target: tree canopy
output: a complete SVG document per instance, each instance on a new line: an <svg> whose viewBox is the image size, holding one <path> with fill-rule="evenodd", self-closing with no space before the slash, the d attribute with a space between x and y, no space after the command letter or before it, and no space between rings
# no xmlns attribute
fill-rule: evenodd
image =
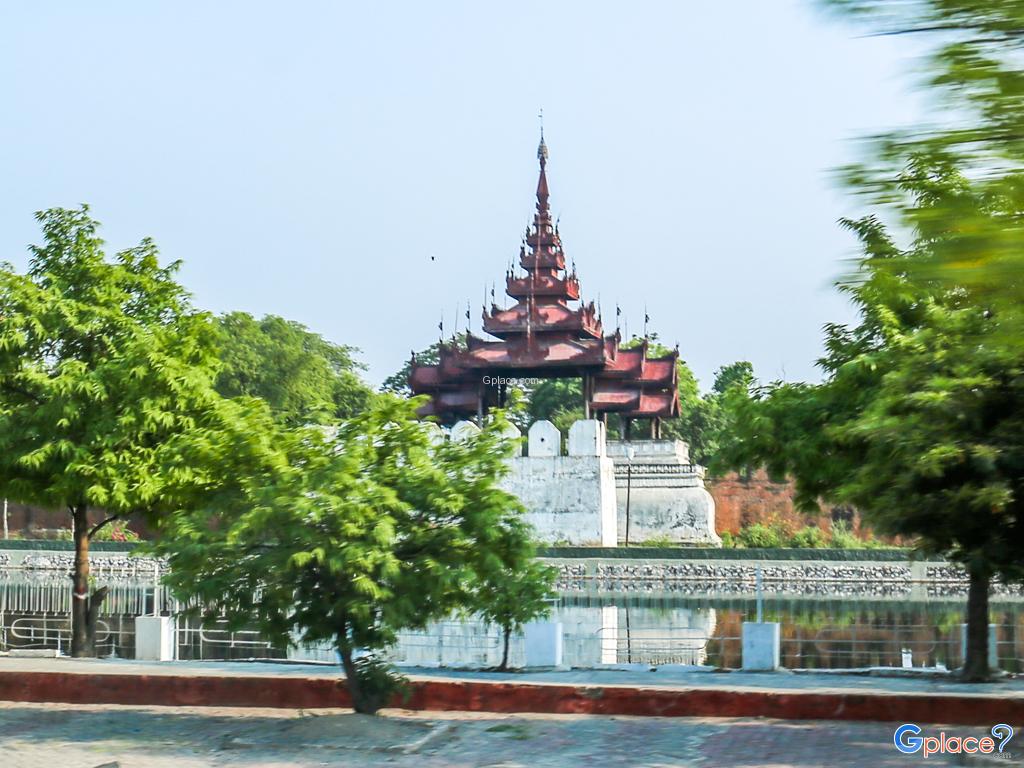
<svg viewBox="0 0 1024 768"><path fill-rule="evenodd" d="M421 627L458 609L479 608L478 583L500 584L503 572L521 580L531 576L517 569L529 547L529 528L522 519L518 499L497 487L511 451L500 421L486 427L478 438L462 443L437 440L429 425L415 420L416 402L383 395L357 416L342 422L336 434L314 429L288 430L277 445L288 455L284 466L272 472L250 475L243 487L243 502L186 508L165 518L156 550L170 558L169 583L178 595L198 598L203 605L239 625L255 622L266 637L280 644L330 642L340 651L356 709L373 712L385 702L367 687L375 677L362 673L355 657L358 649L384 649L395 641L397 631Z"/></svg>
<svg viewBox="0 0 1024 768"><path fill-rule="evenodd" d="M175 280L178 263L160 266L155 245L149 239L108 259L88 208L53 209L37 214L43 233L43 244L32 247L28 271L20 275L8 263L0 267L0 490L6 498L70 510L76 545L72 652L78 655L91 654L88 626L90 620L88 540L104 523L130 513L158 508L168 489L162 450L174 437L201 427L219 398L212 385L217 363L216 332L209 316L192 308L188 295ZM101 508L108 517L98 523L89 514Z"/></svg>
<svg viewBox="0 0 1024 768"><path fill-rule="evenodd" d="M245 312L231 312L217 319L221 366L216 379L216 388L224 397L253 396L264 399L277 419L290 426L313 423L325 423L350 416L365 408L371 392L358 375L362 367L354 359L355 349L330 342L296 322L270 315L258 320Z"/></svg>
<svg viewBox="0 0 1024 768"><path fill-rule="evenodd" d="M989 576L1019 579L1022 568L1012 541L1019 541L1021 480L1019 433L1024 281L1024 5L1018 0L824 0L824 5L880 34L913 35L928 46L920 72L933 109L932 120L872 138L862 161L844 170L845 185L896 225L896 239L874 217L847 223L861 238L867 255L846 285L861 309L862 323L855 329L829 327L826 388L780 389L773 394L776 429L784 420L784 400L809 423L831 425L825 434L808 440L799 452L840 447L802 480L805 487L840 488L843 494L875 505L877 518L890 530L916 533L924 548L946 551L969 569L967 677L978 679L985 674ZM860 476L847 459L860 453L879 473ZM845 481L844 468L855 472Z"/></svg>

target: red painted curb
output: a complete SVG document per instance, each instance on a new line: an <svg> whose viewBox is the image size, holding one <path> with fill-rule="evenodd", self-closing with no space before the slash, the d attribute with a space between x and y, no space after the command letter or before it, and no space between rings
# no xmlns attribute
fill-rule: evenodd
<svg viewBox="0 0 1024 768"><path fill-rule="evenodd" d="M496 683L460 680L413 680L408 700L394 705L414 710L586 714L679 717L770 717L784 719L861 720L974 725L1024 721L1024 696L953 695L949 694L778 691L723 689L655 689L638 687ZM286 677L95 674L50 672L0 672L0 701L98 704L295 708L345 708L351 704L343 679Z"/></svg>

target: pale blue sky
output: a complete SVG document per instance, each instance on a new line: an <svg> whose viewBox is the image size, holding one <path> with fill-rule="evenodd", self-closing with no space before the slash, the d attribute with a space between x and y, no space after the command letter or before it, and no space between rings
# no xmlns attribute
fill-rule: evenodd
<svg viewBox="0 0 1024 768"><path fill-rule="evenodd" d="M608 327L618 300L633 332L640 330L645 305L662 340L676 342L705 387L720 364L749 358L762 379L815 377L823 322L850 319L850 310L830 286L855 246L835 220L856 212L855 203L833 184L829 169L856 156L855 137L912 120L916 113L906 39L866 38L799 0L737 0L733 2L250 2L8 2L0 10L0 257L23 267L26 244L39 240L33 210L90 202L112 250L152 235L167 259L184 259L182 278L202 308L278 314L301 322L332 340L358 346L377 383L435 338L442 309L448 330L469 299L476 329L485 283L499 282L531 215L536 174L537 112L544 108L552 198L568 256L575 258L586 298L601 298Z"/></svg>

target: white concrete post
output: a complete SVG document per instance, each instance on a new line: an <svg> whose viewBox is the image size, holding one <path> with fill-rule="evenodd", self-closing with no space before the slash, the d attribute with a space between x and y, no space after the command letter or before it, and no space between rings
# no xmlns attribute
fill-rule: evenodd
<svg viewBox="0 0 1024 768"><path fill-rule="evenodd" d="M507 439L515 442L515 449L513 453L513 457L518 457L522 456L522 433L514 424L506 423L501 432L502 436Z"/></svg>
<svg viewBox="0 0 1024 768"><path fill-rule="evenodd" d="M741 662L743 671L772 671L780 668L780 624L776 622L744 622L742 626L742 655Z"/></svg>
<svg viewBox="0 0 1024 768"><path fill-rule="evenodd" d="M605 426L601 421L592 420L579 420L573 423L569 431L568 440L568 455L573 456L606 456Z"/></svg>
<svg viewBox="0 0 1024 768"><path fill-rule="evenodd" d="M436 446L445 442L446 438L444 433L440 426L432 422L425 422L423 427L426 431L431 444Z"/></svg>
<svg viewBox="0 0 1024 768"><path fill-rule="evenodd" d="M175 635L173 618L165 616L136 616L135 621L135 656L136 660L159 661L169 661L174 659L174 643Z"/></svg>
<svg viewBox="0 0 1024 768"><path fill-rule="evenodd" d="M545 420L540 420L531 425L528 434L528 453L531 458L560 456L561 451L561 434L552 422Z"/></svg>
<svg viewBox="0 0 1024 768"><path fill-rule="evenodd" d="M994 670L999 668L999 664L997 646L997 638L996 633L997 625L989 624L988 629L988 665L990 669ZM966 661L967 649L967 624L961 624L961 644L962 656Z"/></svg>
<svg viewBox="0 0 1024 768"><path fill-rule="evenodd" d="M452 442L464 442L474 437L480 433L480 429L474 422L464 420L456 423L451 430L451 438Z"/></svg>
<svg viewBox="0 0 1024 768"><path fill-rule="evenodd" d="M524 628L525 640L525 661L527 667L556 667L562 665L563 655L563 625L559 622L540 621L528 623Z"/></svg>

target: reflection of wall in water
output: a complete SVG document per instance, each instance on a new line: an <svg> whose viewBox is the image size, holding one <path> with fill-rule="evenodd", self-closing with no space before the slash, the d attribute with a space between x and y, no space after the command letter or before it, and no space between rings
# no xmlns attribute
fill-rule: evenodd
<svg viewBox="0 0 1024 768"><path fill-rule="evenodd" d="M701 664L705 662L707 640L715 633L716 611L711 608L670 608L598 606L561 606L554 609L550 620L562 622L564 635L564 664L568 666L592 666L596 664L635 663L666 663ZM389 654L394 661L420 666L456 666L463 665L496 666L501 662L502 646L501 630L477 620L451 621L434 623L424 631L400 633L398 643ZM522 636L513 635L510 642L509 664L522 667L525 663L525 642ZM290 652L290 658L332 661L335 653L330 649L301 649Z"/></svg>

